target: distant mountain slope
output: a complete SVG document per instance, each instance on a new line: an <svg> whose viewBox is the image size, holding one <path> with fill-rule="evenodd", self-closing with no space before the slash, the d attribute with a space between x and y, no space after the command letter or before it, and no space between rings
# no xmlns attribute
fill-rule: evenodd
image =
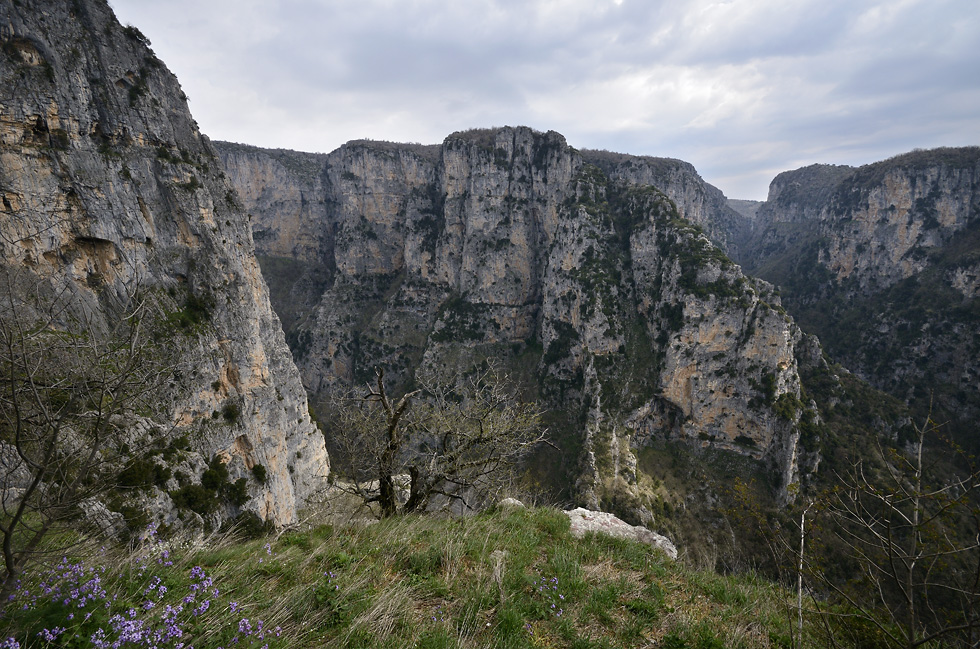
<svg viewBox="0 0 980 649"><path fill-rule="evenodd" d="M763 203L763 201L748 200L732 199L728 199L728 205L734 210L754 223L759 209Z"/></svg>
<svg viewBox="0 0 980 649"><path fill-rule="evenodd" d="M966 147L913 152L859 168L816 165L781 174L773 180L767 202L758 210L756 234L743 249L742 267L780 286L784 303L805 330L818 335L830 355L877 386L915 404L921 418L933 403L936 416L958 430L963 439L980 442L975 423L980 419L980 237L980 147Z"/></svg>
<svg viewBox="0 0 980 649"><path fill-rule="evenodd" d="M818 345L804 336L784 312L768 284L747 278L701 230L723 232L722 223L744 222L685 162L574 151L558 133L505 128L455 133L437 147L354 141L329 154L314 156L217 142L225 170L251 213L257 248L305 385L320 400L336 389L369 380L378 364L405 387L420 369L467 367L494 358L512 371L528 394L546 405L561 455L538 463L542 473L560 473L564 496L645 519L665 505L685 506L683 491L667 492L660 483L663 445L681 441L689 449L743 459L779 490L794 482L804 454L798 444L801 420L814 417L801 386L800 365L823 367ZM329 409L321 402L320 415L329 419Z"/></svg>
<svg viewBox="0 0 980 649"><path fill-rule="evenodd" d="M172 344L182 350L181 377L185 394L173 404L172 417L191 448L173 460L174 477L137 495L138 505L125 511L135 520L156 516L169 525L177 519L165 492L195 485L215 454L225 460L230 479L245 481L247 503L221 503L209 517L212 524L246 509L280 525L295 522L297 508L321 486L329 468L323 440L309 416L307 400L255 259L250 227L209 141L199 131L176 79L150 49L148 41L134 26L122 27L103 0L0 2L0 248L4 265L42 276L76 293L98 319L117 319L129 291L137 282L161 302L175 322ZM263 481L251 469L258 464L266 468Z"/></svg>

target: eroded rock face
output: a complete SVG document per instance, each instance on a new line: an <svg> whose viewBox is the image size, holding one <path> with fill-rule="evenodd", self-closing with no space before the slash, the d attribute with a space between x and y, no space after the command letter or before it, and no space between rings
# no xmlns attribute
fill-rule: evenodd
<svg viewBox="0 0 980 649"><path fill-rule="evenodd" d="M661 177L649 158L632 167L621 161L608 164L612 177L569 146L558 133L508 128L452 134L439 148L354 141L299 171L288 154L218 143L228 175L243 187L244 196L262 196L245 206L255 215L256 240L274 286L276 268L305 266L274 299L281 310L304 301L310 305L286 332L307 388L316 395L371 379L375 365L385 365L388 375L407 385L416 372L470 366L492 358L505 365L529 396L538 398L559 417L556 424L582 448L565 461L583 502L596 504L615 488L641 493L648 478L638 467L636 452L653 439L683 440L697 447L729 451L770 463L786 484L795 480L797 423L802 405L796 352L801 333L783 311L769 284L746 278L693 220L714 228L734 211L713 212L713 194L687 165L669 160L662 178L679 202L645 182ZM321 206L304 225L298 246L289 238L301 206ZM278 185L258 187L269 178Z"/></svg>
<svg viewBox="0 0 980 649"><path fill-rule="evenodd" d="M980 413L980 308L977 298L980 245L980 147L965 147L913 152L859 168L817 165L781 174L772 181L768 200L757 212L757 232L741 260L748 269L781 286L785 304L806 329L818 335L831 356L874 385L914 404L923 418L929 410L976 441L975 422Z"/></svg>
<svg viewBox="0 0 980 649"><path fill-rule="evenodd" d="M97 1L4 3L0 8L0 75L0 246L5 264L56 279L67 278L70 286L101 318L114 319L136 283L176 316L173 344L183 349L183 391L173 404L173 421L190 442L191 455L209 460L216 455L225 459L232 480L247 479L249 499L244 508L280 525L294 522L297 508L319 488L329 469L323 438L310 419L306 395L285 342L255 258L250 226L209 141L198 130L177 82L134 27L122 28L105 2ZM251 470L257 463L265 467L265 482L258 481ZM202 463L186 457L187 466ZM229 506L223 516L239 511Z"/></svg>
<svg viewBox="0 0 980 649"><path fill-rule="evenodd" d="M922 272L929 266L928 251L948 245L977 218L977 203L980 198L980 153L975 153L973 165L958 167L930 165L918 169L892 168L879 170L880 177L864 178L860 174L845 181L828 210L828 229L849 236L836 236L829 240L826 249L821 251L818 262L830 270L839 283L853 278L862 289L881 289Z"/></svg>
<svg viewBox="0 0 980 649"><path fill-rule="evenodd" d="M975 226L980 190L980 149L974 147L915 152L863 167L816 165L781 174L773 180L767 201L759 210L757 218L759 233L754 247L743 262L753 268L787 251L794 240L781 237L788 231L798 230L822 239L817 251L817 263L831 272L837 283L850 283L853 289L867 293L881 290L921 272L931 265L928 253L945 247Z"/></svg>

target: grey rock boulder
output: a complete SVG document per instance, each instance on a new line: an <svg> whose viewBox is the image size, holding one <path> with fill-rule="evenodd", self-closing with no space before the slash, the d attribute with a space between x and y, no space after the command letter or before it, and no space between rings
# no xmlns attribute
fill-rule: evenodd
<svg viewBox="0 0 980 649"><path fill-rule="evenodd" d="M615 537L639 541L650 545L661 550L669 557L676 560L677 556L677 549L669 539L642 526L634 526L629 524L610 513L593 511L582 508L577 508L565 512L571 523L571 534L578 539L591 532L602 533Z"/></svg>

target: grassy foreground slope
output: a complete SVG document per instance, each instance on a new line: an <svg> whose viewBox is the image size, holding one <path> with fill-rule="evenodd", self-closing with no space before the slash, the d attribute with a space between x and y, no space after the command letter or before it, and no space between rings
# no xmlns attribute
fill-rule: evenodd
<svg viewBox="0 0 980 649"><path fill-rule="evenodd" d="M643 647L789 647L793 595L763 580L694 571L643 544L593 534L577 540L570 535L567 516L552 508L494 511L461 520L432 516L394 518L373 524L323 525L251 542L224 542L176 548L157 541L123 557L110 553L61 564L47 579L38 571L0 618L0 642L12 637L24 646L48 646L45 633L56 636L50 646L98 646L129 633L129 646L260 647ZM819 640L808 638L805 646L819 646Z"/></svg>

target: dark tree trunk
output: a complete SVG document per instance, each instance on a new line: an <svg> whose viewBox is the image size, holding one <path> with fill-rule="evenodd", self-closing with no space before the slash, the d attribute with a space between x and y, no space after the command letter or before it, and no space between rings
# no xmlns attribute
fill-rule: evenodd
<svg viewBox="0 0 980 649"><path fill-rule="evenodd" d="M379 502L381 509L381 518L387 518L393 516L397 513L397 509L398 503L393 479L389 473L381 475L380 480L380 487Z"/></svg>
<svg viewBox="0 0 980 649"><path fill-rule="evenodd" d="M424 511L428 504L432 489L435 483L431 478L422 476L419 470L414 466L409 468L411 480L410 496L404 507L404 511L407 513L419 511Z"/></svg>

